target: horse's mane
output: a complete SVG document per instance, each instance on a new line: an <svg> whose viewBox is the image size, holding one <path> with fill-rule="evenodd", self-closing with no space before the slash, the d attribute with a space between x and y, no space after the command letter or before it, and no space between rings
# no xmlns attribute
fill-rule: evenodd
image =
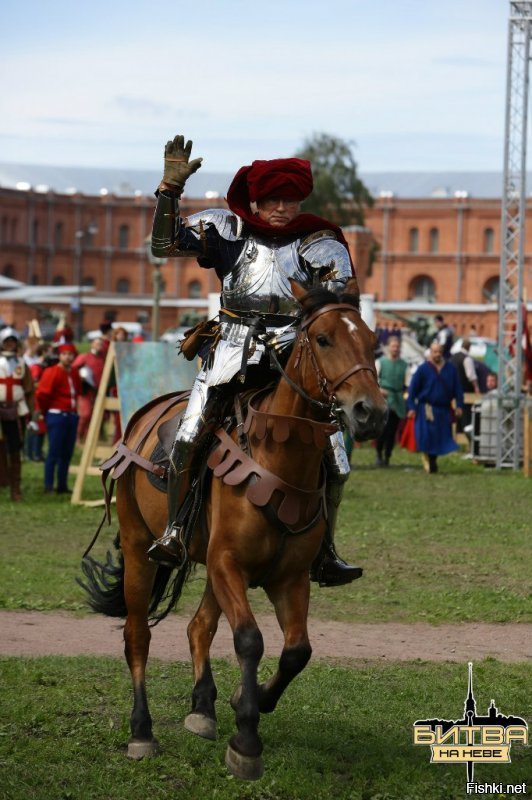
<svg viewBox="0 0 532 800"><path fill-rule="evenodd" d="M345 303L353 305L356 310L360 312L360 296L346 292L342 292L338 294L322 286L313 286L308 291L301 301L303 307L302 314L303 319L326 305L332 304Z"/></svg>

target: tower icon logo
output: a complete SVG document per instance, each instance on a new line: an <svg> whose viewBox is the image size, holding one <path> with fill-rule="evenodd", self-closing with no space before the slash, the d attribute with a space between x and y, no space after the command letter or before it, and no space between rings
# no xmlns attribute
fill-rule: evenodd
<svg viewBox="0 0 532 800"><path fill-rule="evenodd" d="M418 720L414 723L414 744L431 746L431 763L465 763L467 767L467 776L468 784L472 784L474 779L474 764L479 763L511 763L510 751L512 743L528 745L528 726L525 720L519 717L502 715L492 699L486 715L477 714L476 703L473 693L473 664L469 662L468 693L464 703L464 718L457 720L432 719Z"/></svg>

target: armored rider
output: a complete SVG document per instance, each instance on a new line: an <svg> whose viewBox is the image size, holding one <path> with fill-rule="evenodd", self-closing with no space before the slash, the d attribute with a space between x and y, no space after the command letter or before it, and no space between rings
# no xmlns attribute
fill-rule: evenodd
<svg viewBox="0 0 532 800"><path fill-rule="evenodd" d="M201 167L202 158L191 159L192 142L179 135L165 145L163 178L158 188L152 235L152 250L155 257L196 256L201 267L214 268L221 282L220 338L204 362L194 384L174 442L168 484L169 522L163 537L155 542L149 552L151 560L172 565L180 561L181 547L179 541L182 532L176 518L190 487L190 475L194 473L194 457L201 460L201 442L219 404L222 388L250 365L258 365L265 353L265 344L256 335L257 320L273 338L277 349L290 348L296 336L296 317L300 309L292 294L289 279L294 279L306 287L319 284L333 291L341 289L353 273L348 248L340 228L320 217L300 213L300 203L312 192L313 182L310 162L296 158L255 161L237 172L227 193L228 210L216 208L197 213L184 220L180 219L178 204L187 178ZM324 586L344 585L361 576L362 570L339 559L333 544L335 522L344 484L350 472L342 435L340 431L332 436L326 452L328 524L323 545L312 567L311 578Z"/></svg>

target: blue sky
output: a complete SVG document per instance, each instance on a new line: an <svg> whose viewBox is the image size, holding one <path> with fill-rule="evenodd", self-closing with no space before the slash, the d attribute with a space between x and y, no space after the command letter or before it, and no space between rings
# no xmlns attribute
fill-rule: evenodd
<svg viewBox="0 0 532 800"><path fill-rule="evenodd" d="M0 16L0 161L28 163L153 169L160 165L164 141L181 132L195 141L195 154L204 156L205 169L231 172L250 160L291 155L311 133L324 131L355 142L355 156L361 170L498 170L502 168L508 19L508 0L267 0L216 0L160 2L156 0L79 0L75 3L58 0L28 0L3 4Z"/></svg>

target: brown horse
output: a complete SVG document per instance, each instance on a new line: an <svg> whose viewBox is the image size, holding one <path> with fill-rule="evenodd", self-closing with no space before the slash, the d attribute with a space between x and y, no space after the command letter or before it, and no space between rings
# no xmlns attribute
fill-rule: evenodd
<svg viewBox="0 0 532 800"><path fill-rule="evenodd" d="M262 744L258 731L260 714L272 712L286 687L305 666L311 655L307 626L310 587L309 571L325 532L323 450L339 414L356 440L376 437L385 418L385 403L379 390L374 365L375 337L360 317L358 289L354 278L340 297L323 290L307 292L293 281L292 288L303 309L295 345L275 389L252 399L245 426L250 449L247 454L238 449L236 431L230 436L218 431L219 445L208 461L214 470L210 490L204 504L204 525L197 524L188 548L189 561L206 564L207 580L201 603L187 629L194 672L191 713L185 718L185 728L207 739L216 738L215 688L208 652L223 611L234 633L234 644L241 670L241 683L232 698L238 732L229 741L225 762L233 775L252 780L262 775ZM84 562L91 605L96 610L115 616L127 615L124 631L125 653L133 680L134 698L128 754L135 759L157 752L145 687L145 670L150 642L149 615L160 601L171 570L148 561L147 551L154 539L161 536L167 524L166 496L151 485L145 470L132 462L117 480L117 501L122 559L118 567ZM263 639L247 599L248 587L262 585L272 603L285 639L276 674L259 686L256 671L263 652ZM127 435L126 446L148 460L154 451L158 428L176 412L163 400L139 416ZM159 418L151 433L147 418ZM185 573L183 569L174 598L179 594Z"/></svg>

